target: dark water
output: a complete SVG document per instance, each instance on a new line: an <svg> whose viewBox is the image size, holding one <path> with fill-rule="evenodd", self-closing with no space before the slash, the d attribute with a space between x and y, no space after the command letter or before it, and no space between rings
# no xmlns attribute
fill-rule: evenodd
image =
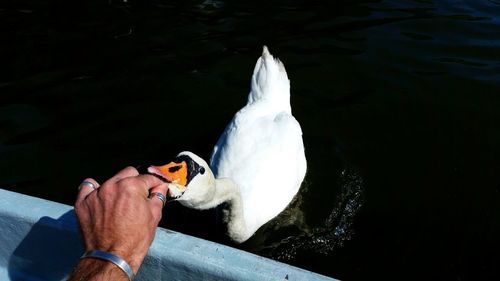
<svg viewBox="0 0 500 281"><path fill-rule="evenodd" d="M500 2L494 1L202 1L80 1L2 1L0 7L0 185L4 188L72 205L78 183L88 175L102 181L126 165L165 162L181 150L191 150L206 158L230 118L245 102L252 70L264 44L285 63L292 85L292 108L303 129L309 168L305 183L291 207L241 248L341 279L376 279L494 280L500 278L500 160ZM173 204L166 208L162 226L217 241L224 241L214 229L210 213L198 214Z"/></svg>

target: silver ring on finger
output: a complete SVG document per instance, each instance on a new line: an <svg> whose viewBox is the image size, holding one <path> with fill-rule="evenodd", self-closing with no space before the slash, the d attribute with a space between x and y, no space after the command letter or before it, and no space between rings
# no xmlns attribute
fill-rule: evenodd
<svg viewBox="0 0 500 281"><path fill-rule="evenodd" d="M163 202L163 207L165 206L166 202L166 196L159 192L153 192L150 194L150 198L154 197L158 199Z"/></svg>
<svg viewBox="0 0 500 281"><path fill-rule="evenodd" d="M84 181L79 185L78 190L80 190L85 186L87 186L93 189L94 190L98 189L97 188L92 182L88 181Z"/></svg>

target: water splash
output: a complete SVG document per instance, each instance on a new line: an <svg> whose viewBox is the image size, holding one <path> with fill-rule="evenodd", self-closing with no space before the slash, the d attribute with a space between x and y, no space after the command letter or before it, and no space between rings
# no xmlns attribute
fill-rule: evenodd
<svg viewBox="0 0 500 281"><path fill-rule="evenodd" d="M261 250L259 254L281 261L289 261L295 259L299 252L309 251L326 256L343 246L345 242L350 240L354 234L352 226L355 220L356 215L363 205L363 179L355 169L348 168L341 171L340 180L341 192L337 197L334 207L322 226L314 228L310 231L297 236L290 236Z"/></svg>

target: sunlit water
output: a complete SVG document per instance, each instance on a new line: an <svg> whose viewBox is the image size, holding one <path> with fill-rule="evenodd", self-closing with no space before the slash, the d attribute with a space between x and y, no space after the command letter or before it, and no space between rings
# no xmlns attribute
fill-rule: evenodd
<svg viewBox="0 0 500 281"><path fill-rule="evenodd" d="M302 125L309 170L300 192L290 207L243 245L234 245L225 239L214 212L196 212L174 204L166 206L162 225L182 232L217 241L341 279L370 279L377 278L459 280L494 280L499 278L500 196L499 190L500 110L500 2L490 1L130 1L81 1L7 1L0 3L0 183L2 187L72 205L79 182L88 175L102 181L125 166L164 162L183 150L190 150L208 159L216 140L235 112L245 104L252 70L264 44L284 62L291 80L293 113Z"/></svg>

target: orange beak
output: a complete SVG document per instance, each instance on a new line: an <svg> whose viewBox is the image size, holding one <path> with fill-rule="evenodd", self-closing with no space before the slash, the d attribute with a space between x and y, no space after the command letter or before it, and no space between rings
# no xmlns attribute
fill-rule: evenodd
<svg viewBox="0 0 500 281"><path fill-rule="evenodd" d="M161 166L150 166L148 170L163 177L168 181L182 186L186 186L187 182L187 178L188 170L186 162L184 161L178 163L172 162L168 164Z"/></svg>

